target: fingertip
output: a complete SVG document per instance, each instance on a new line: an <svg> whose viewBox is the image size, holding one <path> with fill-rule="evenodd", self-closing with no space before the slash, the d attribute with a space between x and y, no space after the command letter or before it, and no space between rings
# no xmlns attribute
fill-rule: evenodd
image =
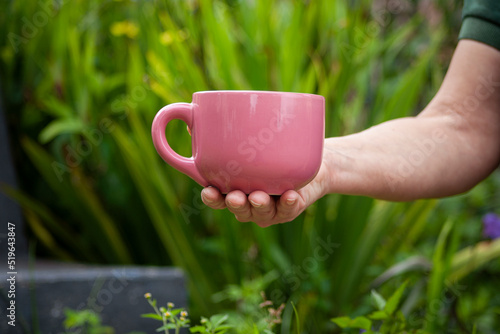
<svg viewBox="0 0 500 334"><path fill-rule="evenodd" d="M300 195L295 191L291 190L286 192L281 196L280 200L277 205L277 210L276 217L282 222L287 222L291 221L297 217L301 210L299 205L300 201Z"/></svg>
<svg viewBox="0 0 500 334"><path fill-rule="evenodd" d="M249 193L248 199L252 206L256 208L259 208L263 206L269 205L269 204L271 200L271 196L263 191L255 191L250 194Z"/></svg>
<svg viewBox="0 0 500 334"><path fill-rule="evenodd" d="M247 199L246 194L239 190L235 190L228 193L225 200L227 205L233 208L237 209L243 207L246 203Z"/></svg>
<svg viewBox="0 0 500 334"><path fill-rule="evenodd" d="M299 195L296 191L292 190L288 190L290 191L286 191L281 197L281 202L289 206L292 206L296 204L298 200L299 196Z"/></svg>
<svg viewBox="0 0 500 334"><path fill-rule="evenodd" d="M203 202L208 206L215 209L221 209L225 207L225 204L224 199L222 195L216 188L210 186L205 188L201 191L201 197Z"/></svg>
<svg viewBox="0 0 500 334"><path fill-rule="evenodd" d="M217 192L215 188L211 187L207 187L203 189L202 188L201 195L202 199L207 202L210 203L214 202L217 197Z"/></svg>
<svg viewBox="0 0 500 334"><path fill-rule="evenodd" d="M234 209L239 209L243 207L243 204L238 201L231 200L226 197L226 199L225 201L227 206Z"/></svg>

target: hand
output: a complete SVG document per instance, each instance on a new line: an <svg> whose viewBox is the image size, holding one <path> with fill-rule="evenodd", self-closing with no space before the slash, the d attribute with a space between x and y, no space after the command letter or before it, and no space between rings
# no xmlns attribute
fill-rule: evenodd
<svg viewBox="0 0 500 334"><path fill-rule="evenodd" d="M232 191L224 196L215 187L208 187L202 190L201 195L203 202L208 206L214 209L222 209L226 208L234 214L236 219L241 222L253 222L262 227L267 227L271 225L292 221L310 205L320 198L326 193L325 188L326 181L328 180L329 174L325 157L324 157L319 171L315 178L308 184L297 191L291 190L287 191L280 196L271 196L262 191L255 191L248 195L238 190Z"/></svg>
<svg viewBox="0 0 500 334"><path fill-rule="evenodd" d="M367 196L390 201L409 201L424 198L435 198L455 195L467 191L490 174L500 163L500 93L500 51L480 42L464 39L457 46L445 78L437 94L425 109L417 117L405 117L385 122L358 133L346 136L325 139L323 162L317 175L308 185L297 191L288 191L278 197L269 195L261 191L256 191L246 196L242 191L234 191L224 196L215 188L205 188L202 192L202 199L206 205L217 210L227 208L242 222L252 221L263 227L293 220L310 205L327 193Z"/></svg>

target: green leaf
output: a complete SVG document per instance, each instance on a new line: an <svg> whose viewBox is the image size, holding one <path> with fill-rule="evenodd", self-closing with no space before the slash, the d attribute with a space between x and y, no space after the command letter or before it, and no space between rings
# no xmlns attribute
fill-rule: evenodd
<svg viewBox="0 0 500 334"><path fill-rule="evenodd" d="M149 318L157 320L162 321L162 317L159 315L155 313L150 313L146 314L142 314L141 317L145 318Z"/></svg>
<svg viewBox="0 0 500 334"><path fill-rule="evenodd" d="M371 292L371 296L372 300L378 309L378 310L382 310L385 308L386 302L386 301L376 290L372 289Z"/></svg>
<svg viewBox="0 0 500 334"><path fill-rule="evenodd" d="M171 310L171 315L174 316L175 316L181 312L183 310L180 308L176 309Z"/></svg>
<svg viewBox="0 0 500 334"><path fill-rule="evenodd" d="M221 314L217 314L219 315L215 315L211 317L210 316L210 321L213 325L216 329L217 328L221 325L228 319L228 315L226 314L227 315Z"/></svg>
<svg viewBox="0 0 500 334"><path fill-rule="evenodd" d="M371 313L368 317L373 320L383 320L388 318L388 314L384 311L382 310L380 311L376 311Z"/></svg>
<svg viewBox="0 0 500 334"><path fill-rule="evenodd" d="M372 323L368 318L361 316L360 316L350 321L349 326L349 327L353 328L357 328L361 329L370 330L371 328Z"/></svg>
<svg viewBox="0 0 500 334"><path fill-rule="evenodd" d="M341 317L339 317L331 319L331 321L332 321L340 327L343 328L347 328L349 325L351 321L351 320L349 317L345 316Z"/></svg>
<svg viewBox="0 0 500 334"><path fill-rule="evenodd" d="M455 253L451 265L450 272L448 276L449 281L455 282L472 272L480 268L489 262L500 257L500 238L492 241L484 241L465 248Z"/></svg>
<svg viewBox="0 0 500 334"><path fill-rule="evenodd" d="M51 140L57 136L63 133L79 133L85 129L85 124L81 120L74 118L67 118L63 119L59 119L52 122L48 125L40 132L39 139L42 144L49 142Z"/></svg>
<svg viewBox="0 0 500 334"><path fill-rule="evenodd" d="M384 310L388 315L392 315L395 311L399 303L405 289L409 281L405 281L387 301L386 306L385 304Z"/></svg>
<svg viewBox="0 0 500 334"><path fill-rule="evenodd" d="M357 328L361 329L370 330L371 328L371 322L368 318L361 316L355 317L357 318L352 319L348 317L344 316L345 317L339 317L331 319L331 321L332 321L342 328Z"/></svg>
<svg viewBox="0 0 500 334"><path fill-rule="evenodd" d="M434 304L436 300L441 300L442 296L446 287L446 278L450 271L453 255L455 254L458 247L460 226L461 220L452 221L451 218L444 223L437 240L432 259L433 265L428 284L427 299L427 303L428 315L426 319L427 321L425 329L431 332L437 331L439 320L439 312L435 311L428 312L429 310L434 310Z"/></svg>
<svg viewBox="0 0 500 334"><path fill-rule="evenodd" d="M295 321L297 333L299 333L300 329L300 320L298 312L295 306L295 304L292 300L291 304L293 308L294 314L296 321L296 323Z"/></svg>
<svg viewBox="0 0 500 334"><path fill-rule="evenodd" d="M176 328L176 324L172 323L168 323L170 324L167 324L155 330L158 332L164 331L165 330L174 329Z"/></svg>
<svg viewBox="0 0 500 334"><path fill-rule="evenodd" d="M190 332L193 333L206 333L207 331L205 327L206 326L196 325L198 326L194 326L190 328Z"/></svg>
<svg viewBox="0 0 500 334"><path fill-rule="evenodd" d="M73 113L74 112L72 108L60 100L55 98L54 96L50 96L43 97L42 102L45 106L46 107L46 111L56 117L61 117L65 118L72 117Z"/></svg>

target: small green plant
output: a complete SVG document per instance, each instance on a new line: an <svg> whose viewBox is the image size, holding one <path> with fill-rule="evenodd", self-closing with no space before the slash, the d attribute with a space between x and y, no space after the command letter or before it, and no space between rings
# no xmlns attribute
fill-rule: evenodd
<svg viewBox="0 0 500 334"><path fill-rule="evenodd" d="M115 334L115 329L109 326L104 326L100 317L99 314L91 310L86 309L82 310L73 310L66 307L64 311L65 315L65 319L63 323L63 326L65 330L65 334L70 334L74 333L81 334ZM140 332L130 332L127 334L144 334L146 333Z"/></svg>
<svg viewBox="0 0 500 334"><path fill-rule="evenodd" d="M408 282L404 282L386 301L377 291L372 290L371 295L371 299L378 309L366 316L360 316L353 318L346 316L338 317L330 319L336 324L343 329L359 329L360 333L373 334L399 334L403 333L422 334L429 334L425 331L420 329L409 329L406 318L398 308L402 297Z"/></svg>
<svg viewBox="0 0 500 334"><path fill-rule="evenodd" d="M71 333L88 334L114 334L115 332L113 328L108 326L102 326L101 319L98 314L90 310L74 310L67 308L64 311L65 315L65 319L63 323L63 326L67 334Z"/></svg>
<svg viewBox="0 0 500 334"><path fill-rule="evenodd" d="M275 281L278 277L277 271L271 271L265 275L249 280L245 280L239 285L233 284L229 285L223 290L215 294L213 298L215 302L229 301L235 305L235 310L229 313L228 322L233 325L236 333L272 333L276 326L282 323L282 313L285 308L285 303L275 308L272 301L267 299L264 291L271 282Z"/></svg>
<svg viewBox="0 0 500 334"><path fill-rule="evenodd" d="M155 313L142 314L142 317L155 319L160 321L164 324L156 330L159 332L163 330L165 334L168 334L173 329L175 334L178 334L181 328L189 327L190 320L188 318L188 314L186 310L182 308L178 308L174 309L174 304L170 302L167 303L167 308L157 306L157 301L153 299L150 293L146 293L145 297L148 302L154 309Z"/></svg>
<svg viewBox="0 0 500 334"><path fill-rule="evenodd" d="M178 334L181 328L186 328L190 327L190 321L188 318L188 314L186 310L182 308L174 308L174 304L170 302L167 303L167 308L157 306L157 301L153 299L151 293L146 293L145 298L155 311L155 313L143 314L142 317L155 319L163 322L163 326L157 329L158 332L162 331L166 334L168 334L170 330L174 330L174 334ZM200 325L194 326L190 328L191 333L225 334L231 327L225 323L229 315L216 314L208 318L202 317Z"/></svg>
<svg viewBox="0 0 500 334"><path fill-rule="evenodd" d="M201 317L201 324L190 328L191 333L200 333L219 334L223 334L227 332L232 326L225 324L225 323L229 316L227 315L217 314L209 318Z"/></svg>

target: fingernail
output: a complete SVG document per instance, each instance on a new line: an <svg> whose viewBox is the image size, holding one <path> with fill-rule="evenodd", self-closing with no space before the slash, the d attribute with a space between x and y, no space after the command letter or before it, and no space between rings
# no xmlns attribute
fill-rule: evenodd
<svg viewBox="0 0 500 334"><path fill-rule="evenodd" d="M252 206L257 208L262 206L262 204L255 202L251 200L249 200L252 205Z"/></svg>
<svg viewBox="0 0 500 334"><path fill-rule="evenodd" d="M237 205L230 201L228 201L228 205L233 208L237 209L241 207L241 205Z"/></svg>
<svg viewBox="0 0 500 334"><path fill-rule="evenodd" d="M204 191L202 191L201 195L205 202L209 203L213 203L214 202L213 199L212 199L208 197L207 196Z"/></svg>
<svg viewBox="0 0 500 334"><path fill-rule="evenodd" d="M289 205L293 205L296 201L296 199L294 198L290 198L286 200L287 204Z"/></svg>

